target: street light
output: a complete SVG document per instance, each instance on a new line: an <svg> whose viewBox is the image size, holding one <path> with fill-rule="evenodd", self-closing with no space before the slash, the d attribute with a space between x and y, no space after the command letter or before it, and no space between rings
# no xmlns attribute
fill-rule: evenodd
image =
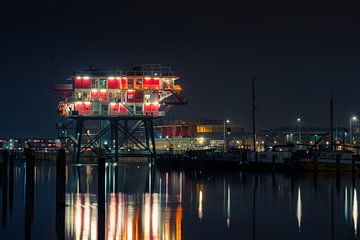
<svg viewBox="0 0 360 240"><path fill-rule="evenodd" d="M353 136L352 125L354 121L357 121L357 116L351 116L349 119L349 144L351 144L353 139Z"/></svg>
<svg viewBox="0 0 360 240"><path fill-rule="evenodd" d="M226 124L229 124L230 122L230 120L224 120L223 123L223 130L224 144L224 152L228 151L227 150L226 141L227 140L226 135Z"/></svg>
<svg viewBox="0 0 360 240"><path fill-rule="evenodd" d="M299 127L299 138L298 136L299 140L299 148L301 151L301 118L297 118L297 120Z"/></svg>

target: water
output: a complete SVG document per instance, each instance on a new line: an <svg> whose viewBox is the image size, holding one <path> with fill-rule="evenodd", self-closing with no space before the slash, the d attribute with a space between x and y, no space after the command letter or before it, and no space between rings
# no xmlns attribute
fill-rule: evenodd
<svg viewBox="0 0 360 240"><path fill-rule="evenodd" d="M24 165L19 163L15 169L13 194L9 188L6 193L1 190L1 216L0 239L55 239L57 235L63 232L66 239L97 239L100 235L107 239L358 239L358 180L349 175L343 175L338 183L334 174L319 174L315 177L312 173L297 175L262 173L257 174L237 171L210 172L206 171L171 171L151 169L146 165L107 165L105 190L106 192L105 217L98 219L97 176L97 166L67 167L67 182L66 206L64 210L56 207L55 186L55 166L48 164L38 164L35 169L35 189L33 203L25 198L25 187L26 182Z"/></svg>

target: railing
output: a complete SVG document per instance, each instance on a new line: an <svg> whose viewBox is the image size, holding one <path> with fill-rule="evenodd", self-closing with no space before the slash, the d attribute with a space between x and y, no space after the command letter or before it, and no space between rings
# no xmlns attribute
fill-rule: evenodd
<svg viewBox="0 0 360 240"><path fill-rule="evenodd" d="M138 111L134 112L114 111L100 111L84 110L80 110L78 111L71 111L69 114L69 116L165 116L165 111Z"/></svg>

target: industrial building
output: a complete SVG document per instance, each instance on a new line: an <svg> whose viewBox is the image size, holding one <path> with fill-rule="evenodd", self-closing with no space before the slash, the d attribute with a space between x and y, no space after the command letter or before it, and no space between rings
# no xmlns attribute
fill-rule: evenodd
<svg viewBox="0 0 360 240"><path fill-rule="evenodd" d="M132 150L137 149L139 154L156 155L153 125L154 120L164 116L175 105L182 105L188 103L180 94L182 87L176 83L180 76L174 73L171 67L154 64L137 65L124 70L113 69L92 68L76 72L66 83L54 85L54 90L62 94L62 99L58 106L58 114L65 119L58 123L58 134L64 145L73 150L74 158L78 160L80 156L91 152L98 156L98 148L108 149L107 154L116 156L116 158L121 154L130 154L130 145Z"/></svg>

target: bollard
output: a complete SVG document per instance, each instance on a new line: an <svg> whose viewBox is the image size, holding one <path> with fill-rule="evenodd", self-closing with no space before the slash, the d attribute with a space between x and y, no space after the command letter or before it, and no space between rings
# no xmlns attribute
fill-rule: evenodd
<svg viewBox="0 0 360 240"><path fill-rule="evenodd" d="M13 155L10 156L9 169L9 203L10 201L9 206L10 214L11 214L13 209L14 187L14 174L15 156Z"/></svg>
<svg viewBox="0 0 360 240"><path fill-rule="evenodd" d="M2 186L3 190L7 190L8 180L8 168L9 156L9 152L8 150L4 150L2 155L3 157L2 174Z"/></svg>
<svg viewBox="0 0 360 240"><path fill-rule="evenodd" d="M34 165L35 159L33 155L33 153L31 149L25 149L26 167L26 197L32 197L34 192Z"/></svg>
<svg viewBox="0 0 360 240"><path fill-rule="evenodd" d="M105 239L105 169L106 159L102 156L100 156L98 160L98 239Z"/></svg>
<svg viewBox="0 0 360 240"><path fill-rule="evenodd" d="M25 239L31 239L31 232L34 207L34 166L35 158L34 158L32 150L27 148L27 149L23 150L25 151L26 171L25 176L26 174L25 205Z"/></svg>
<svg viewBox="0 0 360 240"><path fill-rule="evenodd" d="M57 239L65 239L65 211L66 189L66 154L65 149L62 148L57 151L56 160L56 235Z"/></svg>
<svg viewBox="0 0 360 240"><path fill-rule="evenodd" d="M8 150L4 150L2 154L3 158L2 173L2 224L3 228L6 227L7 223L7 210L8 212L7 205L7 194L8 176L8 166L9 152Z"/></svg>
<svg viewBox="0 0 360 240"><path fill-rule="evenodd" d="M66 174L65 176L66 168L66 157L65 148L64 150L63 148L58 150L57 154L56 165L56 201L57 205L63 205L65 204L66 184Z"/></svg>

